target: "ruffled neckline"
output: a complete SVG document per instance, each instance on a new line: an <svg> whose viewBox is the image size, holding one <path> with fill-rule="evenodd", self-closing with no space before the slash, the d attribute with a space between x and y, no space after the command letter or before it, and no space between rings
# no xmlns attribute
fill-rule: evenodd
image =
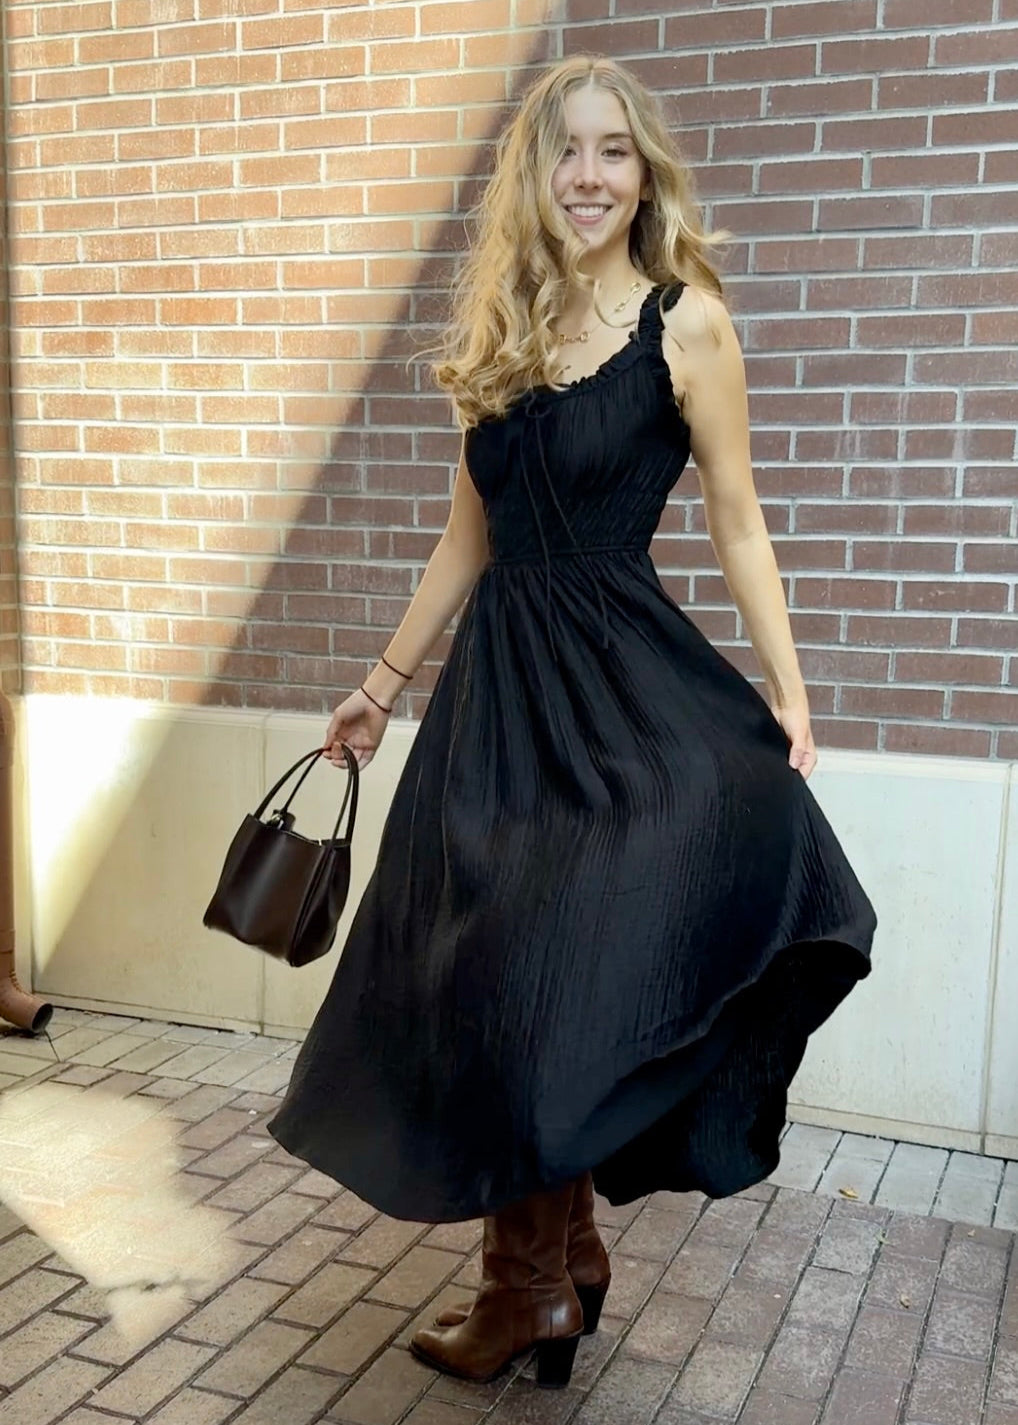
<svg viewBox="0 0 1018 1425"><path fill-rule="evenodd" d="M573 395L609 380L632 362L642 349L641 338L645 329L651 307L651 300L660 296L665 284L658 283L652 286L642 301L636 324L629 333L626 343L615 352L611 354L593 371L557 389L543 382L531 388L528 394L532 397L539 395L546 401Z"/></svg>

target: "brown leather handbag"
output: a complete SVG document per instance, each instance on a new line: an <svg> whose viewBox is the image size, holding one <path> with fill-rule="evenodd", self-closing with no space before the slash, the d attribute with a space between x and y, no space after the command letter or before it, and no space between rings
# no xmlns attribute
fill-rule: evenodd
<svg viewBox="0 0 1018 1425"><path fill-rule="evenodd" d="M246 815L228 850L216 890L202 920L204 924L297 967L325 955L332 946L349 889L351 845L357 807L359 767L352 750L343 746L349 777L332 838L312 840L295 831L290 804L322 752L321 748L305 754L276 782L253 814ZM266 822L260 819L272 799L304 762L308 763L282 807L274 810ZM345 835L339 836L346 807L350 807Z"/></svg>

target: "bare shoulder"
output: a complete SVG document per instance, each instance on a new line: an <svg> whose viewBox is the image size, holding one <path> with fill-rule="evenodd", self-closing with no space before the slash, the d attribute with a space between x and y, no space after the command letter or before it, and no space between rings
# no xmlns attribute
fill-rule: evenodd
<svg viewBox="0 0 1018 1425"><path fill-rule="evenodd" d="M687 284L676 303L663 314L663 353L670 369L676 400L681 410L687 392L697 375L704 375L741 358L741 352L731 317L723 301L714 293Z"/></svg>

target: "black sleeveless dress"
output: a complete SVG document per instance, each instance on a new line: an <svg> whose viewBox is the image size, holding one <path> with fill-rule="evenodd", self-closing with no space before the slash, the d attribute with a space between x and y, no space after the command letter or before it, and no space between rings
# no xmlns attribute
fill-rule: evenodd
<svg viewBox="0 0 1018 1425"><path fill-rule="evenodd" d="M788 739L759 694L705 638L661 587L647 550L668 496L689 458L689 432L678 411L661 345L660 297L677 300L681 285L649 292L627 346L563 392L541 387L467 433L467 465L485 505L492 559L471 593L391 803L375 868L352 923L331 987L300 1052L286 1099L269 1128L280 1144L391 1216L419 1221L467 1220L592 1168L597 1189L616 1204L662 1188L729 1196L775 1170L789 1084L811 1034L867 971L876 915L802 776L788 765Z"/></svg>

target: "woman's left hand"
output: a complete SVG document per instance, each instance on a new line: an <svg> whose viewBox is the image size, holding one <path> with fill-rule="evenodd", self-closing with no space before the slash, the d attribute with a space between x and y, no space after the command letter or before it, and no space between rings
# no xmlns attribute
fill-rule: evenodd
<svg viewBox="0 0 1018 1425"><path fill-rule="evenodd" d="M771 703L771 711L791 743L788 760L791 767L799 771L804 779L808 779L817 763L817 753L810 727L809 706L804 704L786 705Z"/></svg>

